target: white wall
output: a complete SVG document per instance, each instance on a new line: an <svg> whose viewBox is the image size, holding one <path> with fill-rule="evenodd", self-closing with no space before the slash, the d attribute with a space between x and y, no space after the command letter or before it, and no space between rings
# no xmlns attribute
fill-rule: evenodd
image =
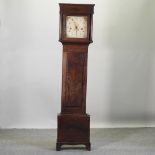
<svg viewBox="0 0 155 155"><path fill-rule="evenodd" d="M58 41L59 17L59 10L58 3L70 2L73 3L95 3L93 44L89 47L88 72L87 109L91 116L91 127L107 127L140 126L155 126L155 44L155 0L80 0L76 1L70 0L66 1L48 0L0 0L0 128L55 128L57 123L56 117L58 112L60 112L61 82L62 46Z"/></svg>

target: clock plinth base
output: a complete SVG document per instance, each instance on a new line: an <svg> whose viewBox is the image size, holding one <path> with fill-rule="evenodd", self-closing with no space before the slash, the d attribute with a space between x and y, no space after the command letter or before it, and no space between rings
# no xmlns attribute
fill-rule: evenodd
<svg viewBox="0 0 155 155"><path fill-rule="evenodd" d="M59 151L61 150L61 146L64 145L85 145L87 151L91 149L90 140L90 116L86 114L59 114L58 117L58 126L57 139L56 150Z"/></svg>
<svg viewBox="0 0 155 155"><path fill-rule="evenodd" d="M85 145L86 150L89 151L91 150L91 144L89 143L78 143L78 142L73 144L73 142L57 142L56 145L56 151L61 151L61 146L64 145Z"/></svg>

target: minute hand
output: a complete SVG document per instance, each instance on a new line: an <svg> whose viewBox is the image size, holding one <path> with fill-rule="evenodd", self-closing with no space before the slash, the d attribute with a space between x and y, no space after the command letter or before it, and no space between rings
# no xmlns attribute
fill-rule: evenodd
<svg viewBox="0 0 155 155"><path fill-rule="evenodd" d="M76 31L76 35L77 37L77 33L79 24L74 21L73 21L75 26Z"/></svg>

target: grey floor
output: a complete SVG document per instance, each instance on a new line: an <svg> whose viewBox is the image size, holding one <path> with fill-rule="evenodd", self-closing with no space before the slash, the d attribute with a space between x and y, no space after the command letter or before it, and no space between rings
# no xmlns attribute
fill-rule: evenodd
<svg viewBox="0 0 155 155"><path fill-rule="evenodd" d="M0 155L60 155L88 155L86 154L95 155L150 155L155 155L155 128L137 128L129 129L91 129L91 137L92 149L90 152L80 148L75 147L71 149L66 148L59 152L55 151L56 134L56 130L47 130L39 129L41 130L29 129L12 129L8 130L0 129Z"/></svg>

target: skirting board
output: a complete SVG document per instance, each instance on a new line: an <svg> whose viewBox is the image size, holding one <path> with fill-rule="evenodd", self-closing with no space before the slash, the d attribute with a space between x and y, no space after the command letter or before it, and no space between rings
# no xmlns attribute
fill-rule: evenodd
<svg viewBox="0 0 155 155"><path fill-rule="evenodd" d="M153 122L123 122L123 123L121 122L117 123L119 122L115 123L106 123L104 122L105 123L99 122L95 123L91 122L93 123L90 122L90 128L132 128L147 127L155 127L155 122L151 121ZM4 126L0 126L0 129L11 129L15 128L20 129L55 129L57 128L56 124L44 125L31 125L25 124L27 125L21 124L23 125L19 125L15 124L17 125L12 125L8 126L10 125Z"/></svg>
<svg viewBox="0 0 155 155"><path fill-rule="evenodd" d="M133 122L135 123L131 122L126 122L122 123L123 122L119 123L95 123L91 124L90 122L90 128L132 128L147 127L155 127L155 122Z"/></svg>

